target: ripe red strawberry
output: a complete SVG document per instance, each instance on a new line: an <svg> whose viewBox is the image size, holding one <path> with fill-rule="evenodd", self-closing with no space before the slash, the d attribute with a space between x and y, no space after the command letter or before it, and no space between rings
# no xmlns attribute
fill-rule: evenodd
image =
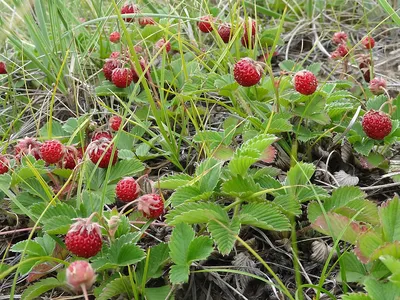
<svg viewBox="0 0 400 300"><path fill-rule="evenodd" d="M247 22L244 23L244 35L247 36L248 34L248 28L251 27L251 33L250 35L254 36L256 33L257 25L256 21L250 18L248 18Z"/></svg>
<svg viewBox="0 0 400 300"><path fill-rule="evenodd" d="M5 156L0 154L0 174L4 174L8 172L9 168L9 161Z"/></svg>
<svg viewBox="0 0 400 300"><path fill-rule="evenodd" d="M371 60L369 55L360 55L359 60L358 58L359 63L359 67L366 82L370 82L370 73Z"/></svg>
<svg viewBox="0 0 400 300"><path fill-rule="evenodd" d="M232 36L231 33L231 25L228 23L222 23L218 28L218 33L223 41L225 42L223 43L228 43L230 40Z"/></svg>
<svg viewBox="0 0 400 300"><path fill-rule="evenodd" d="M344 44L339 44L338 48L337 49L338 53L342 56L340 57L344 57L348 54L349 50L348 47Z"/></svg>
<svg viewBox="0 0 400 300"><path fill-rule="evenodd" d="M375 42L374 38L367 36L363 38L362 43L363 45L366 49L370 49L374 48L375 44Z"/></svg>
<svg viewBox="0 0 400 300"><path fill-rule="evenodd" d="M67 284L76 292L80 292L84 289L87 290L91 288L96 279L95 273L92 267L88 262L84 261L73 261L69 266L66 271L66 276Z"/></svg>
<svg viewBox="0 0 400 300"><path fill-rule="evenodd" d="M99 132L95 132L92 137L91 141L93 141L98 140L102 138L107 138L105 139L112 140L113 138L113 137L111 133L107 131L97 131Z"/></svg>
<svg viewBox="0 0 400 300"><path fill-rule="evenodd" d="M114 43L118 43L120 40L121 36L119 32L115 31L116 32L112 32L109 37L110 42Z"/></svg>
<svg viewBox="0 0 400 300"><path fill-rule="evenodd" d="M155 47L156 49L160 49L164 47L165 47L166 52L170 52L171 50L171 46L170 42L165 40L165 38L162 38L155 43Z"/></svg>
<svg viewBox="0 0 400 300"><path fill-rule="evenodd" d="M139 195L140 191L140 187L139 185L134 178L130 177L125 177L118 182L116 188L116 195L121 201L126 202L130 202L136 200Z"/></svg>
<svg viewBox="0 0 400 300"><path fill-rule="evenodd" d="M250 58L245 57L247 58L243 58L236 63L233 71L235 80L241 85L245 87L249 87L254 85L258 83L260 81L262 73L262 67L255 62L255 61Z"/></svg>
<svg viewBox="0 0 400 300"><path fill-rule="evenodd" d="M109 120L109 128L110 126L111 130L118 131L120 127L122 122L122 118L118 116L112 116Z"/></svg>
<svg viewBox="0 0 400 300"><path fill-rule="evenodd" d="M130 14L137 13L139 12L139 8L135 4L126 2L121 9L121 14ZM131 17L123 17L123 19L127 22L131 22L135 19Z"/></svg>
<svg viewBox="0 0 400 300"><path fill-rule="evenodd" d="M241 44L245 47L249 49L250 49L254 48L255 42L255 37L256 36L252 35L250 37L247 35L243 35L241 39Z"/></svg>
<svg viewBox="0 0 400 300"><path fill-rule="evenodd" d="M137 83L139 80L139 76L135 68L136 67L132 67L133 82ZM144 58L142 56L139 61L142 70L143 72L146 68L146 62ZM150 75L149 73L150 71L148 70L146 75L145 76L147 79Z"/></svg>
<svg viewBox="0 0 400 300"><path fill-rule="evenodd" d="M34 156L36 160L40 159L40 149L41 143L34 138L26 137L25 138L20 140L17 144L14 149L16 158L18 160L20 160L21 156L30 154L30 155Z"/></svg>
<svg viewBox="0 0 400 300"><path fill-rule="evenodd" d="M371 139L380 140L384 139L390 133L392 129L392 123L391 119L388 115L383 112L379 111L370 110L363 116L362 121L362 125L363 129L367 136L371 138Z"/></svg>
<svg viewBox="0 0 400 300"><path fill-rule="evenodd" d="M305 95L309 95L313 94L316 90L318 85L318 82L316 77L312 72L305 70L296 73L293 81L295 90L301 94Z"/></svg>
<svg viewBox="0 0 400 300"><path fill-rule="evenodd" d="M151 17L143 17L139 19L139 22L140 26L145 27L143 26L149 25L153 25L155 24L155 20Z"/></svg>
<svg viewBox="0 0 400 300"><path fill-rule="evenodd" d="M107 168L111 160L111 165L115 165L118 159L118 150L110 140L106 138L100 138L100 139L92 141L87 148L87 152L90 159L94 164L98 164L99 168ZM112 157L113 151L114 153Z"/></svg>
<svg viewBox="0 0 400 300"><path fill-rule="evenodd" d="M101 250L102 244L102 238L99 223L91 222L90 219L84 219L78 218L75 223L71 225L69 230L65 238L65 244L68 250L75 255L80 257L89 258L94 256Z"/></svg>
<svg viewBox="0 0 400 300"><path fill-rule="evenodd" d="M65 148L63 144L57 140L50 140L43 143L40 148L40 155L43 160L49 164L53 164L59 162L63 157L65 153Z"/></svg>
<svg viewBox="0 0 400 300"><path fill-rule="evenodd" d="M129 68L115 68L112 72L112 81L116 87L122 88L126 88L127 87L132 83L133 79L133 73L131 69Z"/></svg>
<svg viewBox="0 0 400 300"><path fill-rule="evenodd" d="M147 217L148 218L157 218L163 214L164 210L164 203L160 195L158 194L148 194L141 196L138 200L138 204L137 206L138 210L142 212L143 216Z"/></svg>
<svg viewBox="0 0 400 300"><path fill-rule="evenodd" d="M7 74L6 66L4 62L0 62L0 74Z"/></svg>
<svg viewBox="0 0 400 300"><path fill-rule="evenodd" d="M122 65L121 61L119 59L113 58L109 58L111 59L107 59L103 66L103 71L104 75L107 80L112 81L112 75L113 71L117 68L120 68ZM119 52L118 55L119 57ZM115 53L114 51L113 53Z"/></svg>
<svg viewBox="0 0 400 300"><path fill-rule="evenodd" d="M334 33L334 34L332 38L332 42L337 45L342 44L346 42L348 38L347 34L344 32L338 32Z"/></svg>
<svg viewBox="0 0 400 300"><path fill-rule="evenodd" d="M68 146L67 145L65 154L61 161L58 162L57 166L61 168L73 170L76 166L78 163L79 159L82 159L82 153L81 153L73 146Z"/></svg>
<svg viewBox="0 0 400 300"><path fill-rule="evenodd" d="M199 30L203 32L204 33L208 33L213 31L212 23L214 23L214 19L212 16L208 15L201 17L199 23L198 21L198 26Z"/></svg>
<svg viewBox="0 0 400 300"><path fill-rule="evenodd" d="M382 94L386 88L387 84L385 79L378 77L373 79L372 79L369 84L369 88L372 93L376 95Z"/></svg>

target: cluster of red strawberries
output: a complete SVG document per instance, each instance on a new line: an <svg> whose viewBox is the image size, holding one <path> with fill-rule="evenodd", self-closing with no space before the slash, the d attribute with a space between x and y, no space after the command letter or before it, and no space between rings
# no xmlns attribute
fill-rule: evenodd
<svg viewBox="0 0 400 300"><path fill-rule="evenodd" d="M103 66L103 71L105 78L113 83L117 88L125 88L131 85L132 82L137 83L139 80L139 75L134 65L128 49L126 49L123 54L117 51L111 53L110 57L105 62ZM121 9L121 14L126 22L133 23L135 18L130 16L128 17L123 15L130 14L137 14L141 12L138 6L132 3L125 3ZM155 50L165 49L167 53L171 51L171 43L164 38L162 38L153 45ZM145 76L148 80L150 77L150 71L147 60L143 57L140 57L139 61L142 71L146 73ZM140 26L155 25L156 23L154 19L150 17L140 17L138 22ZM110 34L109 39L111 43L121 43L121 34L117 31L115 31ZM142 53L143 51L142 46L136 45L133 50L137 53ZM123 44L121 48L124 48Z"/></svg>
<svg viewBox="0 0 400 300"><path fill-rule="evenodd" d="M102 249L103 241L100 226L97 222L91 222L92 217L82 219L82 218L76 219L74 224L71 225L65 238L65 245L70 252L80 257L89 258L94 256ZM116 195L121 201L129 203L137 203L137 210L143 213L143 217L155 219L162 215L164 211L164 203L162 197L158 194L154 193L145 194L139 197L141 189L139 185L135 179L131 177L125 177L118 182L116 188Z"/></svg>
<svg viewBox="0 0 400 300"><path fill-rule="evenodd" d="M226 22L222 23L218 22L213 16L208 15L200 18L198 25L199 30L204 33L209 33L213 31L216 25L218 26L217 31L224 43L229 43L233 35L232 28L232 24ZM247 48L253 48L255 43L256 38L257 28L257 24L255 20L248 18L247 22L244 22L243 30L243 34L241 40L242 45Z"/></svg>
<svg viewBox="0 0 400 300"><path fill-rule="evenodd" d="M14 148L14 155L0 155L0 174L8 173L10 166L10 162L8 157L14 157L18 163L24 155L31 155L37 160L42 159L49 165L54 165L59 168L70 169L74 169L83 158L85 153L94 164L98 164L99 168L106 168L110 165L114 165L117 161L118 157L118 150L112 142L113 136L110 131L98 131L93 133L89 144L84 146L78 147L75 145L64 145L59 141L54 139L41 142L35 138L31 137L26 137L18 141ZM118 131L122 123L122 118L118 116L112 116L109 120L109 127L111 131Z"/></svg>

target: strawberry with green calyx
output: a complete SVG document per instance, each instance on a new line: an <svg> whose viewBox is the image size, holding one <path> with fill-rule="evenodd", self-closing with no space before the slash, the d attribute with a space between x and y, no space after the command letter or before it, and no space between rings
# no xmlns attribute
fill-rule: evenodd
<svg viewBox="0 0 400 300"><path fill-rule="evenodd" d="M91 221L93 215L86 219L81 218L73 219L77 222L71 225L65 238L65 244L68 250L75 255L80 257L89 258L94 256L101 250L102 246L102 237L100 227L98 223Z"/></svg>
<svg viewBox="0 0 400 300"><path fill-rule="evenodd" d="M118 149L114 145L110 139L106 138L100 138L100 139L92 141L89 145L86 152L90 159L94 164L98 164L99 168L106 168L110 165L115 165L118 159Z"/></svg>

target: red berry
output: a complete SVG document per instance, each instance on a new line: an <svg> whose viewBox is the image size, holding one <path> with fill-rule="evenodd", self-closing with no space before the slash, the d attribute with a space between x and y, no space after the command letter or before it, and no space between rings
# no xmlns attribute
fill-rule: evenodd
<svg viewBox="0 0 400 300"><path fill-rule="evenodd" d="M383 112L379 111L369 110L363 117L362 121L362 125L363 129L367 136L371 138L371 139L380 140L384 139L390 133L392 129L392 123L391 119L388 115Z"/></svg>
<svg viewBox="0 0 400 300"><path fill-rule="evenodd" d="M120 127L122 122L122 118L118 116L112 116L109 120L109 126L112 130L117 131L118 131Z"/></svg>
<svg viewBox="0 0 400 300"><path fill-rule="evenodd" d="M256 21L250 18L248 18L247 22L244 23L244 35L247 36L248 34L248 28L251 27L251 33L250 35L254 36L256 33L257 26Z"/></svg>
<svg viewBox="0 0 400 300"><path fill-rule="evenodd" d="M112 75L113 71L117 68L119 68L123 65L122 64L118 59L112 58L111 59L107 59L104 65L103 66L103 71L104 75L107 80L112 81Z"/></svg>
<svg viewBox="0 0 400 300"><path fill-rule="evenodd" d="M4 62L0 62L0 74L7 74L6 66Z"/></svg>
<svg viewBox="0 0 400 300"><path fill-rule="evenodd" d="M89 157L91 161L95 164L99 163L99 168L107 168L111 160L111 165L115 165L118 159L118 150L110 140L106 138L100 138L100 139L92 141L87 148L87 152ZM112 157L112 153L114 153L113 155Z"/></svg>
<svg viewBox="0 0 400 300"><path fill-rule="evenodd" d="M116 32L112 32L109 37L110 42L114 43L118 43L120 40L121 36L119 32L115 31Z"/></svg>
<svg viewBox="0 0 400 300"><path fill-rule="evenodd" d="M98 132L94 133L94 134L91 140L93 141L98 140L102 138L107 138L105 139L112 140L113 138L113 137L111 133L107 131L102 131Z"/></svg>
<svg viewBox="0 0 400 300"><path fill-rule="evenodd" d="M309 95L313 94L316 90L318 85L318 82L316 77L312 72L305 70L296 73L294 77L294 86L295 90L301 94L305 95Z"/></svg>
<svg viewBox="0 0 400 300"><path fill-rule="evenodd" d="M0 174L4 174L8 172L9 168L9 163L8 159L4 156L0 154Z"/></svg>
<svg viewBox="0 0 400 300"><path fill-rule="evenodd" d="M144 26L143 27L147 25L153 25L155 24L155 20L151 17L143 17L139 19L139 22L140 26Z"/></svg>
<svg viewBox="0 0 400 300"><path fill-rule="evenodd" d="M335 44L342 44L346 42L348 38L347 34L344 32L338 32L334 33L334 34L332 38L332 42Z"/></svg>
<svg viewBox="0 0 400 300"><path fill-rule="evenodd" d="M139 8L134 4L130 3L125 3L121 9L121 14L130 14L137 13L139 12ZM123 19L127 22L132 22L134 19L131 17L123 17Z"/></svg>
<svg viewBox="0 0 400 300"><path fill-rule="evenodd" d="M82 154L73 146L67 146L66 148L66 152L64 156L60 162L58 162L57 166L61 168L69 169L73 170L76 166L80 158L81 160L82 158Z"/></svg>
<svg viewBox="0 0 400 300"><path fill-rule="evenodd" d="M344 44L339 44L338 48L337 49L338 53L342 56L340 57L344 57L348 54L349 50L348 47Z"/></svg>
<svg viewBox="0 0 400 300"><path fill-rule="evenodd" d="M198 26L199 30L203 32L204 33L208 33L213 31L212 23L214 22L214 18L212 16L208 15L207 16L203 16L201 17L199 23L198 21Z"/></svg>
<svg viewBox="0 0 400 300"><path fill-rule="evenodd" d="M133 79L133 73L131 69L129 68L115 68L112 72L112 81L116 87L122 88L126 88L127 87L132 83Z"/></svg>
<svg viewBox="0 0 400 300"><path fill-rule="evenodd" d="M370 82L370 70L371 60L369 56L370 55L360 55L359 60L359 67L366 82Z"/></svg>
<svg viewBox="0 0 400 300"><path fill-rule="evenodd" d="M63 157L65 152L65 148L62 143L57 140L51 140L43 143L40 148L40 154L42 159L49 164L53 164L59 162Z"/></svg>
<svg viewBox="0 0 400 300"><path fill-rule="evenodd" d="M249 49L250 49L254 48L255 42L255 36L251 35L250 37L247 35L243 35L241 39L241 44L245 47Z"/></svg>
<svg viewBox="0 0 400 300"><path fill-rule="evenodd" d="M367 49L371 49L374 48L375 44L375 42L374 38L367 36L368 37L364 37L362 41L363 46Z"/></svg>
<svg viewBox="0 0 400 300"><path fill-rule="evenodd" d="M139 76L134 66L131 70L132 70L133 80L133 82L137 83L139 80ZM146 62L144 58L142 57L139 61L142 70L143 72L146 68ZM147 71L146 77L147 79L150 75L149 76L149 71Z"/></svg>
<svg viewBox="0 0 400 300"><path fill-rule="evenodd" d="M171 48L171 46L170 42L165 40L165 38L162 38L155 43L155 47L156 49L160 49L164 47L165 47L166 52L170 52Z"/></svg>
<svg viewBox="0 0 400 300"><path fill-rule="evenodd" d="M34 138L26 137L24 139L20 140L17 144L14 149L17 161L18 160L24 155L28 155L29 154L34 156L36 160L40 159L40 149L41 143Z"/></svg>
<svg viewBox="0 0 400 300"><path fill-rule="evenodd" d="M147 194L142 196L138 199L138 204L137 206L139 211L141 211L144 216L148 218L157 218L164 213L164 203L160 195L158 194Z"/></svg>
<svg viewBox="0 0 400 300"><path fill-rule="evenodd" d="M218 28L218 33L223 41L225 42L223 43L228 43L230 40L232 36L231 33L231 25L227 23L222 23Z"/></svg>
<svg viewBox="0 0 400 300"><path fill-rule="evenodd" d="M90 289L97 278L93 269L89 263L85 261L73 261L69 266L66 271L66 279L69 286L76 292L81 292L83 285L86 290Z"/></svg>
<svg viewBox="0 0 400 300"><path fill-rule="evenodd" d="M100 228L98 223L94 223L87 219L77 219L77 222L71 225L69 230L65 238L65 244L68 250L75 255L80 257L89 258L94 256L101 250L102 244L102 238Z"/></svg>
<svg viewBox="0 0 400 300"><path fill-rule="evenodd" d="M254 85L258 83L260 81L262 72L262 68L253 60L249 58L243 58L237 62L234 67L233 71L235 80L241 85L245 87L249 87Z"/></svg>
<svg viewBox="0 0 400 300"><path fill-rule="evenodd" d="M117 183L116 190L116 195L121 201L126 202L130 202L134 200L139 196L140 188L139 184L138 184L134 178L130 177L127 177L122 179Z"/></svg>
<svg viewBox="0 0 400 300"><path fill-rule="evenodd" d="M387 84L385 79L377 77L377 78L372 79L369 84L369 88L372 93L376 95L382 94L386 88Z"/></svg>

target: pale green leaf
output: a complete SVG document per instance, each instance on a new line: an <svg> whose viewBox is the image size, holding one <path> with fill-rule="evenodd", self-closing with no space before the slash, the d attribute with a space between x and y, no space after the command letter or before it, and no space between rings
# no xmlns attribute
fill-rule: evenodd
<svg viewBox="0 0 400 300"><path fill-rule="evenodd" d="M128 276L123 276L123 277L115 279L107 284L104 288L101 293L97 298L99 300L107 300L111 299L115 296L119 296L125 294L126 294L128 299L132 299L134 297L132 288L131 287L131 282Z"/></svg>
<svg viewBox="0 0 400 300"><path fill-rule="evenodd" d="M233 197L238 197L242 198L242 199L250 196L257 192L261 191L262 190L260 186L256 184L252 178L252 177L247 176L243 177L239 175L235 176L230 179L226 180L222 185L222 191L227 194Z"/></svg>
<svg viewBox="0 0 400 300"><path fill-rule="evenodd" d="M400 199L397 195L391 200L387 201L384 205L380 207L379 212L380 218L382 223L384 239L387 241L391 242L400 240Z"/></svg>
<svg viewBox="0 0 400 300"><path fill-rule="evenodd" d="M361 235L357 241L354 251L360 261L364 263L368 263L370 260L371 255L373 254L375 250L379 248L384 242L383 242L381 234L378 233L374 231L370 230L370 231L365 232Z"/></svg>
<svg viewBox="0 0 400 300"><path fill-rule="evenodd" d="M356 255L350 252L345 252L345 253L341 255L340 259L343 266L344 266L344 270L346 275L346 281L349 282L362 282L365 276L367 276L367 271L365 265L362 264L359 260ZM338 276L337 278L338 280L342 277Z"/></svg>
<svg viewBox="0 0 400 300"><path fill-rule="evenodd" d="M169 274L171 284L177 284L184 283L188 282L189 276L189 266L187 265L175 265L171 266Z"/></svg>
<svg viewBox="0 0 400 300"><path fill-rule="evenodd" d="M198 188L197 188L193 186L182 186L184 187L177 188L175 192L173 193L169 199L169 201L171 201L173 207L175 207L185 202L190 201L196 201L204 199L208 199L213 193L214 192L209 192L201 193Z"/></svg>
<svg viewBox="0 0 400 300"><path fill-rule="evenodd" d="M145 295L147 300L165 300L170 293L171 291L171 287L167 285L165 286L149 288L147 286L145 290ZM168 297L168 300L173 300L174 298L172 294L171 297Z"/></svg>
<svg viewBox="0 0 400 300"><path fill-rule="evenodd" d="M394 300L399 298L400 294L400 287L396 286L394 283L390 282L381 282L375 279L376 278L369 277L364 281L365 289L368 293L368 294L372 299L387 300Z"/></svg>
<svg viewBox="0 0 400 300"><path fill-rule="evenodd" d="M374 300L366 294L362 293L353 293L351 294L343 295L342 298L342 300Z"/></svg>
<svg viewBox="0 0 400 300"><path fill-rule="evenodd" d="M145 277L146 282L152 278L157 278L163 275L163 269L169 258L169 251L168 244L164 243L161 243L157 245L149 248L148 255L145 260L138 263L137 268L137 277L141 280L143 279L145 266L146 266L146 261L148 261L147 271L146 274L146 279Z"/></svg>
<svg viewBox="0 0 400 300"><path fill-rule="evenodd" d="M38 298L43 294L55 288L64 286L65 284L64 282L60 282L58 279L54 278L47 278L37 282L25 289L21 296L21 299L26 300L33 300Z"/></svg>
<svg viewBox="0 0 400 300"><path fill-rule="evenodd" d="M239 233L241 224L238 218L233 218L230 222L225 222L209 221L207 228L217 245L218 249L221 254L226 255L230 253L236 241L236 237Z"/></svg>
<svg viewBox="0 0 400 300"><path fill-rule="evenodd" d="M137 159L130 159L128 160L122 160L120 161L115 165L111 169L110 175L108 179L110 183L111 182L115 181L127 176L131 176L136 175L140 172L144 170L144 166L142 162Z"/></svg>
<svg viewBox="0 0 400 300"><path fill-rule="evenodd" d="M43 222L44 226L43 225L43 230L49 234L66 234L68 231L73 221L70 217L64 215L60 215L60 216L53 217Z"/></svg>
<svg viewBox="0 0 400 300"><path fill-rule="evenodd" d="M379 258L385 265L393 274L399 272L400 270L400 259L396 259L395 257L388 255L383 255L380 257Z"/></svg>
<svg viewBox="0 0 400 300"><path fill-rule="evenodd" d="M114 263L119 266L128 266L136 263L144 259L146 255L145 254L143 250L139 247L131 243L130 243L122 245L123 246L116 250L118 251L112 251L116 248L110 250L110 258L112 263Z"/></svg>
<svg viewBox="0 0 400 300"><path fill-rule="evenodd" d="M279 195L274 199L273 203L279 205L286 213L294 215L300 215L302 211L301 210L301 205L298 200L296 195L294 194L287 194L283 195Z"/></svg>
<svg viewBox="0 0 400 300"><path fill-rule="evenodd" d="M161 178L158 184L159 188L163 189L167 189L174 190L178 188L186 185L190 183L193 179L193 177L189 175L182 173L171 175Z"/></svg>
<svg viewBox="0 0 400 300"><path fill-rule="evenodd" d="M217 219L223 221L228 220L227 212L223 210L223 208L217 204L212 202L188 202L190 203L185 203L178 206L169 212L166 218L167 223L172 225L177 223L184 222L192 224L197 223L206 223L212 219ZM194 218L197 221L193 221Z"/></svg>
<svg viewBox="0 0 400 300"><path fill-rule="evenodd" d="M213 191L217 185L219 181L221 173L221 169L223 162L218 160L214 158L209 158L201 163L196 169L196 174L198 182L197 185L201 193Z"/></svg>
<svg viewBox="0 0 400 300"><path fill-rule="evenodd" d="M24 240L13 245L10 250L13 252L23 252L26 246L26 254L30 255L31 256L47 256L47 254L45 250L40 244L35 241L31 240Z"/></svg>
<svg viewBox="0 0 400 300"><path fill-rule="evenodd" d="M248 225L268 230L283 231L290 230L291 227L288 218L280 212L280 211L276 206L271 203L267 202L260 202L248 204L243 206L240 212L240 222L244 225Z"/></svg>
<svg viewBox="0 0 400 300"><path fill-rule="evenodd" d="M193 239L189 246L187 257L187 261L189 265L191 261L202 260L203 260L207 258L213 250L213 240L208 237L204 236L200 236Z"/></svg>
<svg viewBox="0 0 400 300"><path fill-rule="evenodd" d="M189 248L191 242L194 238L195 234L192 228L188 225L184 223L178 223L175 227L171 235L169 243L170 254L172 261L176 264L185 265L187 264L187 260Z"/></svg>

